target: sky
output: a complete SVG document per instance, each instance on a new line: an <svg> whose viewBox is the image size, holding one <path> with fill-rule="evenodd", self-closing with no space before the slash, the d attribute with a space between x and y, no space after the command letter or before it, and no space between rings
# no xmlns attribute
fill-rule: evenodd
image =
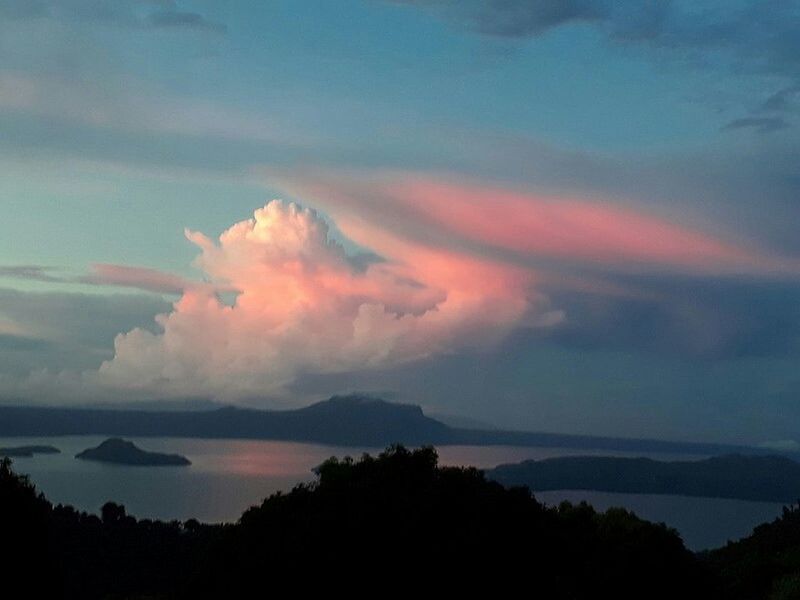
<svg viewBox="0 0 800 600"><path fill-rule="evenodd" d="M800 2L784 0L710 2L598 0L372 0L237 2L178 0L0 0L0 401L67 405L200 399L265 408L293 408L336 394L356 391L423 406L427 412L501 427L555 432L798 446L800 435Z"/></svg>

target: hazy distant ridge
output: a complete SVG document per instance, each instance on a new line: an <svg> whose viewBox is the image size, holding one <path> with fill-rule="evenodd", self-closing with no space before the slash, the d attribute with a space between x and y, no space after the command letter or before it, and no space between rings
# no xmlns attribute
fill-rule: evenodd
<svg viewBox="0 0 800 600"><path fill-rule="evenodd" d="M680 495L791 503L800 500L800 463L782 456L725 455L698 461L659 461L643 458L597 457L563 457L502 465L487 471L487 477L505 485L524 485L535 491L560 490L587 490L611 492Z"/></svg>
<svg viewBox="0 0 800 600"><path fill-rule="evenodd" d="M576 448L649 453L657 452L710 455L735 453L766 454L767 450L742 446L528 432L455 428L426 416L419 406L393 403L365 396L337 396L301 409L273 411L226 407L215 410L185 411L130 410L15 406L0 406L0 436L29 436L91 435L143 437L181 437L280 440L350 446L382 447L397 442L409 445L505 445Z"/></svg>

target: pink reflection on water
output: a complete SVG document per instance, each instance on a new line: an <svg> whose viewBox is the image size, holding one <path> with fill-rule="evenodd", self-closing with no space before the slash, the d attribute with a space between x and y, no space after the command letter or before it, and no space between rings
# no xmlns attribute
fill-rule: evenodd
<svg viewBox="0 0 800 600"><path fill-rule="evenodd" d="M300 443L250 440L185 440L181 451L192 459L194 469L203 471L253 477L279 479L286 482L310 481L314 479L313 469L332 456L339 458L350 456L356 459L365 453L377 455L385 448L345 447ZM482 469L489 469L501 464L533 459L538 460L560 456L585 455L632 456L638 453L617 452L604 450L502 446L438 446L439 463L444 466L472 466ZM665 454L653 457L665 460L681 459L686 460L701 458L693 456Z"/></svg>
<svg viewBox="0 0 800 600"><path fill-rule="evenodd" d="M210 452L198 455L195 465L199 468L234 474L257 477L297 477L299 482L314 479L313 469L331 456L342 457L348 455L356 458L365 452L376 453L377 449L359 448L345 448L330 446L284 442L251 441L245 440L226 440L223 448L215 447Z"/></svg>

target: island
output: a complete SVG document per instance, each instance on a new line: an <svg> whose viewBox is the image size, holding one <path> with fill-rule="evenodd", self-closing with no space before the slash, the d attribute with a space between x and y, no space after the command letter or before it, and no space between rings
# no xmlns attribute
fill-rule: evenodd
<svg viewBox="0 0 800 600"><path fill-rule="evenodd" d="M168 454L146 451L139 448L132 442L119 438L109 438L96 447L88 449L76 454L75 459L89 460L135 466L187 466L192 463L185 457L177 454Z"/></svg>
<svg viewBox="0 0 800 600"><path fill-rule="evenodd" d="M21 457L28 458L33 456L36 454L55 454L60 453L60 449L47 445L32 445L28 446L8 447L0 448L0 457L5 457L14 458Z"/></svg>
<svg viewBox="0 0 800 600"><path fill-rule="evenodd" d="M699 460L661 461L644 458L628 458L604 456L575 456L523 461L519 463L501 465L485 472L487 477L506 486L525 486L534 491L567 490L587 490L609 492L725 498L769 502L792 503L800 499L800 463L783 456L765 456L733 454Z"/></svg>
<svg viewBox="0 0 800 600"><path fill-rule="evenodd" d="M363 393L333 397L301 408L282 410L264 410L228 406L211 410L164 410L120 408L85 408L4 405L0 397L0 437L33 437L95 435L106 437L174 437L216 439L254 439L313 443L362 448L376 448L399 442L409 446L433 445L512 446L562 448L645 454L662 453L710 456L736 453L754 455L779 454L800 460L800 453L740 445L647 439L604 437L515 430L474 429L450 426L425 414L419 405L393 403Z"/></svg>

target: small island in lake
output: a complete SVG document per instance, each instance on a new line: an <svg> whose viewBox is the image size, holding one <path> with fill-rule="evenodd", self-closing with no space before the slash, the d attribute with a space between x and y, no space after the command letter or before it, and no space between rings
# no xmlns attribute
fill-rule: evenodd
<svg viewBox="0 0 800 600"><path fill-rule="evenodd" d="M36 454L55 454L60 453L60 449L47 445L32 445L30 446L8 447L0 448L0 457L4 457L15 458L20 457L29 458Z"/></svg>
<svg viewBox="0 0 800 600"><path fill-rule="evenodd" d="M139 448L131 442L120 438L109 438L96 447L85 450L74 457L80 459L138 466L187 466L192 463L185 457L177 454L168 454L146 451Z"/></svg>

